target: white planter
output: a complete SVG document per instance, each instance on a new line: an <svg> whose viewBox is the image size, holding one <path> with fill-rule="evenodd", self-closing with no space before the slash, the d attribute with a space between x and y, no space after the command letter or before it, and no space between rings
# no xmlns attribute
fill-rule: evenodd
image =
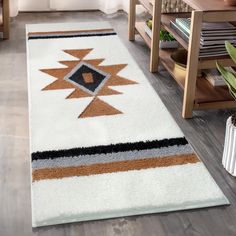
<svg viewBox="0 0 236 236"><path fill-rule="evenodd" d="M174 48L172 49L177 48L179 47L179 46L178 42L176 40L174 41L160 41L159 46L161 49ZM146 25L145 27L145 31L147 35L151 38L152 38L152 32L150 28Z"/></svg>
<svg viewBox="0 0 236 236"><path fill-rule="evenodd" d="M171 49L175 48L179 48L177 47L179 46L177 41L176 40L174 41L160 41L159 46L161 49L166 49L164 48L168 49L166 48L173 48Z"/></svg>
<svg viewBox="0 0 236 236"><path fill-rule="evenodd" d="M222 163L224 167L231 175L236 176L236 127L232 124L231 119L231 117L229 117L226 123L226 127L225 140L223 156Z"/></svg>

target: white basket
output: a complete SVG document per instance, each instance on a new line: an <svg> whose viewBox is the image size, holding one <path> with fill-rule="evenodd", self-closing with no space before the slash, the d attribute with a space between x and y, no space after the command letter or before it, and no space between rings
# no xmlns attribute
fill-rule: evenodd
<svg viewBox="0 0 236 236"><path fill-rule="evenodd" d="M191 12L192 9L185 2L181 0L162 0L162 13L166 13L183 12Z"/></svg>
<svg viewBox="0 0 236 236"><path fill-rule="evenodd" d="M236 176L236 127L233 125L231 121L231 117L229 117L226 123L226 128L225 139L223 156L222 163L224 167L231 175Z"/></svg>

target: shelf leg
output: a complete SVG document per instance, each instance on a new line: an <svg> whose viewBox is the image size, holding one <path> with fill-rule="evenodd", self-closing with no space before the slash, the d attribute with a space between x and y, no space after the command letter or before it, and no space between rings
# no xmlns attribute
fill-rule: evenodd
<svg viewBox="0 0 236 236"><path fill-rule="evenodd" d="M3 7L2 11L3 19L3 37L4 39L8 39L9 37L10 20L9 11L9 0L3 0Z"/></svg>
<svg viewBox="0 0 236 236"><path fill-rule="evenodd" d="M128 19L128 27L129 39L130 41L134 41L135 39L135 28L136 12L136 0L130 0L129 10Z"/></svg>
<svg viewBox="0 0 236 236"><path fill-rule="evenodd" d="M185 83L184 97L183 102L182 117L185 118L191 118L192 116L194 105L195 95L198 66L199 49L200 45L200 37L202 25L202 21L203 13L202 11L192 11L191 22L190 36L189 43L188 52L187 67Z"/></svg>
<svg viewBox="0 0 236 236"><path fill-rule="evenodd" d="M152 27L152 34L151 47L150 66L150 72L157 72L158 70L159 49L160 32L161 26L161 14L162 4L162 0L155 0L154 3L153 8Z"/></svg>

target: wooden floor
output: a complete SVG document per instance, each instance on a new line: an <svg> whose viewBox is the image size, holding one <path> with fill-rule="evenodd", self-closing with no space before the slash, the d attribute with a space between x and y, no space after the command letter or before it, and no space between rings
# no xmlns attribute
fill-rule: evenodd
<svg viewBox="0 0 236 236"><path fill-rule="evenodd" d="M127 16L123 13L107 16L99 12L79 12L75 13L21 13L11 24L11 40L0 42L0 236L27 236L31 235L50 236L111 236L115 235L138 236L187 236L236 236L236 179L227 174L221 164L226 119L233 111L215 111L197 112L192 120L182 120L181 115L181 108L182 94L176 83L163 71L159 74L151 75L148 70L149 51L140 38L134 43L129 42L127 38ZM30 181L28 125L27 93L25 39L25 24L31 23L50 22L102 21L107 19L113 26L121 39L135 59L187 137L231 203L230 207L221 207L151 215L120 218L108 220L69 224L42 228L31 230Z"/></svg>

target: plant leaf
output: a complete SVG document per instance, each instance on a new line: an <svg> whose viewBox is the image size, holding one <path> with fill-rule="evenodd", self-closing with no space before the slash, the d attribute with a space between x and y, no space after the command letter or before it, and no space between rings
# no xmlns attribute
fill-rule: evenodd
<svg viewBox="0 0 236 236"><path fill-rule="evenodd" d="M217 63L216 64L218 69L222 75L225 81L228 86L230 93L236 101L236 74L233 73L227 70L223 67Z"/></svg>
<svg viewBox="0 0 236 236"><path fill-rule="evenodd" d="M225 47L226 47L228 53L234 62L236 63L236 49L230 42L226 41L225 43Z"/></svg>

